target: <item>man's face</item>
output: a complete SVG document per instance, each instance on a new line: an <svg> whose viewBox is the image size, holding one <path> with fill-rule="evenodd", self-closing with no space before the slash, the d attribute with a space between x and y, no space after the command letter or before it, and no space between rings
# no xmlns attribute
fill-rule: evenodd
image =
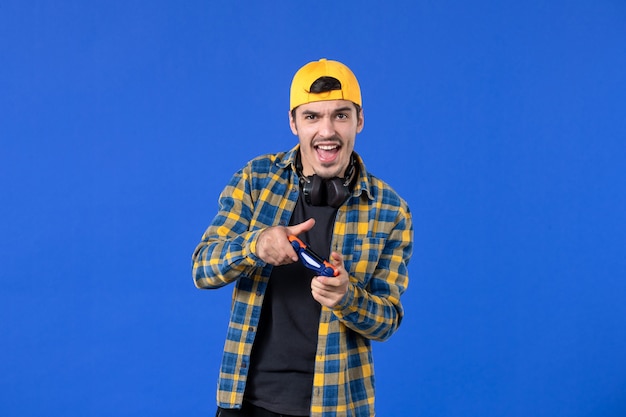
<svg viewBox="0 0 626 417"><path fill-rule="evenodd" d="M349 164L354 147L356 135L362 131L364 119L362 110L358 115L354 103L346 100L330 100L304 104L296 108L295 117L290 114L290 126L293 133L298 136L300 145L303 174L307 176L315 174L324 178L342 177Z"/></svg>

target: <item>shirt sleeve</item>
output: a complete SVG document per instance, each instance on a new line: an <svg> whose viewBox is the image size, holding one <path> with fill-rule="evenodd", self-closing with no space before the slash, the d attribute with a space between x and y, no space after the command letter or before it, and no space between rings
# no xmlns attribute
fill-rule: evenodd
<svg viewBox="0 0 626 417"><path fill-rule="evenodd" d="M205 232L192 257L192 273L196 287L206 289L218 288L236 280L242 276L251 275L257 267L262 267L266 264L254 254L257 237L262 230L249 230L250 221L254 208L254 203L251 197L249 175L246 169L242 169L233 176L220 195L218 212Z"/></svg>
<svg viewBox="0 0 626 417"><path fill-rule="evenodd" d="M378 244L370 244L360 252L360 263L367 265L376 264L370 279L365 283L358 275L363 273L357 267L352 269L348 292L340 304L333 309L333 313L349 328L370 339L382 341L387 339L398 329L404 314L400 298L408 286L408 263L412 254L413 240L413 229L410 211L404 203L399 207L393 227L385 239L379 239Z"/></svg>

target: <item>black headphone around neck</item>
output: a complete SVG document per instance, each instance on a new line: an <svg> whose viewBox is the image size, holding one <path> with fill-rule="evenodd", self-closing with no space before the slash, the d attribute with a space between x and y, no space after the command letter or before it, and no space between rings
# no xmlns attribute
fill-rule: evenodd
<svg viewBox="0 0 626 417"><path fill-rule="evenodd" d="M298 153L296 165L299 178L300 187L306 202L313 206L330 206L334 208L340 207L349 197L351 193L351 186L356 174L355 160L354 155L351 155L350 162L345 174L344 178L337 177L325 179L315 174L311 176L304 176L302 172L302 167L299 154Z"/></svg>

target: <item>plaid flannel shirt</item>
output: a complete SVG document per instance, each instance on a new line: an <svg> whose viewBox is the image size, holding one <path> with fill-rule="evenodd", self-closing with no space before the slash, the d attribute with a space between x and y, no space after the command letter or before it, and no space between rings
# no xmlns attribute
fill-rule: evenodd
<svg viewBox="0 0 626 417"><path fill-rule="evenodd" d="M374 372L370 340L387 340L397 330L403 316L403 308L400 299L408 284L407 266L412 253L413 231L410 211L405 201L385 183L367 172L361 158L357 155L359 177L351 197L338 209L331 245L332 250L341 253L350 278L348 292L340 304L332 309L322 306L320 317L312 394L311 416L335 416L368 417L374 415ZM213 289L235 282L231 312L218 383L217 402L222 408L241 408L251 351L259 321L263 299L272 268L255 255L255 245L259 234L269 226L288 225L298 197L299 189L295 165L297 146L290 151L256 158L234 175L220 196L218 213L204 234L193 255L193 277L198 288Z"/></svg>

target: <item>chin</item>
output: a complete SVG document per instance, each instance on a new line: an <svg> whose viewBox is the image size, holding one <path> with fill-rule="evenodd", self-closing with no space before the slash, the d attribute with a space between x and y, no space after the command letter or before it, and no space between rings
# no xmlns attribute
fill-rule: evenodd
<svg viewBox="0 0 626 417"><path fill-rule="evenodd" d="M322 168L317 171L318 176L326 179L331 178L338 177L342 177L344 173L340 170L326 168Z"/></svg>

